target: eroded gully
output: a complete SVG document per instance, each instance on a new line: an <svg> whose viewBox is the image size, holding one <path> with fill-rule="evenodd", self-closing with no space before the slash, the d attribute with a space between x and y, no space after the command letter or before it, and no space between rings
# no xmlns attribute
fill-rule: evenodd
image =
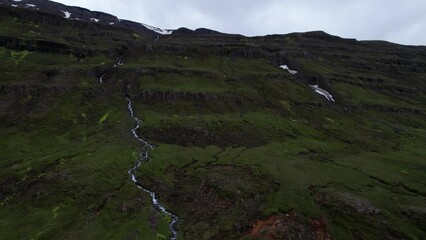
<svg viewBox="0 0 426 240"><path fill-rule="evenodd" d="M133 103L128 95L124 95L128 103L127 107L130 115L136 124L130 131L139 144L140 148L139 157L135 164L132 168L128 170L128 174L129 174L133 183L141 190L145 192L150 196L152 205L157 211L167 216L171 219L169 225L170 235L169 240L177 240L177 225L179 218L175 215L166 209L159 201L155 192L148 189L141 185L138 181L135 174L138 168L141 167L144 162L150 161L149 152L154 149L154 146L147 141L143 139L138 135L137 131L144 122L136 116L133 107ZM104 73L99 80L102 84L104 83L103 79L107 73ZM119 58L118 62L113 66L116 67L123 64Z"/></svg>

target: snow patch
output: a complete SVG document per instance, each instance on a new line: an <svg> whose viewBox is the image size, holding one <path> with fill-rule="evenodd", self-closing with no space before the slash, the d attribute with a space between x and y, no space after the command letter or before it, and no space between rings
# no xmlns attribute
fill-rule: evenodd
<svg viewBox="0 0 426 240"><path fill-rule="evenodd" d="M103 79L106 74L105 72L100 78L99 80L101 84L102 82L103 84Z"/></svg>
<svg viewBox="0 0 426 240"><path fill-rule="evenodd" d="M10 5L13 7L18 7L18 5L12 4Z"/></svg>
<svg viewBox="0 0 426 240"><path fill-rule="evenodd" d="M141 24L148 29L156 32L157 33L164 35L168 35L172 33L173 31L171 30L167 30L156 27L151 26L146 24Z"/></svg>
<svg viewBox="0 0 426 240"><path fill-rule="evenodd" d="M63 10L61 11L65 14L65 18L68 18L66 19L70 18L71 14L71 13L67 11L63 11Z"/></svg>
<svg viewBox="0 0 426 240"><path fill-rule="evenodd" d="M15 2L21 2L23 0L12 0Z"/></svg>
<svg viewBox="0 0 426 240"><path fill-rule="evenodd" d="M335 100L334 100L332 95L327 91L321 88L317 85L309 85L315 92L319 94L324 96L327 100L335 102Z"/></svg>
<svg viewBox="0 0 426 240"><path fill-rule="evenodd" d="M93 18L89 18L92 19L90 20L96 22L96 23L100 21L100 19Z"/></svg>
<svg viewBox="0 0 426 240"><path fill-rule="evenodd" d="M36 5L32 4L26 4L27 7L34 7L35 9Z"/></svg>
<svg viewBox="0 0 426 240"><path fill-rule="evenodd" d="M293 75L298 73L296 72L298 71L294 70L288 69L290 68L286 65L281 65L280 68L281 68L288 71L289 73Z"/></svg>
<svg viewBox="0 0 426 240"><path fill-rule="evenodd" d="M114 25L115 23L114 22L110 22L109 25Z"/></svg>
<svg viewBox="0 0 426 240"><path fill-rule="evenodd" d="M121 60L121 59L118 58L117 61L117 63L113 66L114 68L120 66L124 65L123 64Z"/></svg>

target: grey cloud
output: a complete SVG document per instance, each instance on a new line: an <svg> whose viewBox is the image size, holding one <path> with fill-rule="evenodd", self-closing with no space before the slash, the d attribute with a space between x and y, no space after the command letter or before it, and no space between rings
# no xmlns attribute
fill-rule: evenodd
<svg viewBox="0 0 426 240"><path fill-rule="evenodd" d="M123 0L119 1L107 0L58 0L64 4L84 7L95 10L111 13L121 18L137 21L163 28L175 28L182 27L195 28L204 27L228 33L238 33L250 36L270 34L278 34L316 30L323 30L331 34L349 38L385 40L405 44L426 45L426 1L422 0L403 1L399 0L298 0L265 0L261 1L255 0L219 0L211 1L189 0Z"/></svg>

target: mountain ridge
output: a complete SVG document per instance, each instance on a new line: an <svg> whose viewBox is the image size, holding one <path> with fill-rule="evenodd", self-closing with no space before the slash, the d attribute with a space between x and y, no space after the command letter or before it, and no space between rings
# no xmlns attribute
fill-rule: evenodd
<svg viewBox="0 0 426 240"><path fill-rule="evenodd" d="M161 35L164 34L172 34L176 31L177 34L218 34L240 36L248 37L238 33L224 33L214 30L201 27L193 30L183 26L177 29L164 29L152 26L145 23L141 23L125 19L119 19L118 17L108 13L88 9L76 6L70 6L50 0L0 0L0 4L8 6L15 6L21 8L49 13L59 16L66 17L64 11L70 12L69 20L77 20L108 25L116 25L120 27L126 28L145 34ZM353 41L366 42L377 42L390 43L400 45L409 46L426 47L425 45L407 45L381 40L359 40L352 38L341 38L341 37L329 34L321 30L304 32L308 34L326 37L326 36L337 39L339 38ZM295 33L277 34L268 34L264 36L267 36L294 34L301 34L302 32L293 32ZM252 37L262 37L260 36L249 36Z"/></svg>
<svg viewBox="0 0 426 240"><path fill-rule="evenodd" d="M171 34L174 30L165 30L142 23L135 22L130 20L122 19L107 13L96 11L91 11L91 10L75 6L70 6L56 2L47 0L22 0L18 1L14 0L1 0L0 4L8 6L21 8L49 13L76 21L82 21L102 24L107 25L115 25L119 27L128 28L144 34L151 34L155 35L160 34ZM224 34L216 31L203 28L192 30L186 28L185 32L191 34L198 34L202 31L202 34Z"/></svg>

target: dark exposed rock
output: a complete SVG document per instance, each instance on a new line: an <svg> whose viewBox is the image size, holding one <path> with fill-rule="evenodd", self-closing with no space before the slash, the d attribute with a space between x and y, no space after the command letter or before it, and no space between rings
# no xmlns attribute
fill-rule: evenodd
<svg viewBox="0 0 426 240"><path fill-rule="evenodd" d="M224 99L221 96L213 93L205 93L199 92L201 93L193 92L186 92L164 91L142 90L138 94L136 98L143 101L147 100L154 101L178 101L182 100L193 101L211 101L215 100Z"/></svg>
<svg viewBox="0 0 426 240"><path fill-rule="evenodd" d="M406 108L394 106L378 105L364 105L365 108L370 110L374 110L379 112L392 113L399 113L412 114L421 115L425 114L422 112L422 110L410 108Z"/></svg>
<svg viewBox="0 0 426 240"><path fill-rule="evenodd" d="M0 201L2 201L7 197L13 194L17 187L18 186L16 186L19 181L19 180L16 176L10 175L4 175L0 180Z"/></svg>
<svg viewBox="0 0 426 240"><path fill-rule="evenodd" d="M92 49L86 49L74 47L67 45L59 43L46 41L36 40L29 40L10 37L0 36L0 47L10 48L9 49L22 51L23 50L32 51L36 51L49 53L64 54L68 54L72 53L75 56L81 58L92 56L96 51Z"/></svg>
<svg viewBox="0 0 426 240"><path fill-rule="evenodd" d="M415 222L419 224L420 227L424 230L426 230L426 208L417 207L407 206L403 206L401 210L405 218Z"/></svg>
<svg viewBox="0 0 426 240"><path fill-rule="evenodd" d="M68 86L70 87L64 86L59 86L51 85L53 86L45 85L37 85L15 84L3 84L1 85L0 86L0 94L17 96L21 97L25 97L29 95L32 96L37 97L43 94L48 92L59 93L64 93L73 89L77 89L76 87Z"/></svg>
<svg viewBox="0 0 426 240"><path fill-rule="evenodd" d="M380 215L382 211L373 205L366 199L351 193L345 192L338 192L336 193L329 193L325 195L326 200L325 200L328 205L335 209L344 213L357 214L367 216Z"/></svg>
<svg viewBox="0 0 426 240"><path fill-rule="evenodd" d="M173 35L181 34L190 35L217 35L215 34L226 35L217 31L212 30L204 28L199 28L195 30L193 30L186 28L182 27L182 28L177 29L173 31Z"/></svg>
<svg viewBox="0 0 426 240"><path fill-rule="evenodd" d="M74 86L52 85L48 85L44 84L44 85L39 84L39 85L15 84L2 84L0 87L0 94L7 95L22 97L32 96L34 98L42 96L44 94L57 94L61 95L70 91L81 90L83 95L87 97L91 97L105 94L105 89L100 87L96 88L82 88Z"/></svg>
<svg viewBox="0 0 426 240"><path fill-rule="evenodd" d="M144 34L154 35L158 35L156 33L151 30L148 29L143 25L139 23L127 20L120 20L120 21L115 23L114 26L127 28L134 31Z"/></svg>

